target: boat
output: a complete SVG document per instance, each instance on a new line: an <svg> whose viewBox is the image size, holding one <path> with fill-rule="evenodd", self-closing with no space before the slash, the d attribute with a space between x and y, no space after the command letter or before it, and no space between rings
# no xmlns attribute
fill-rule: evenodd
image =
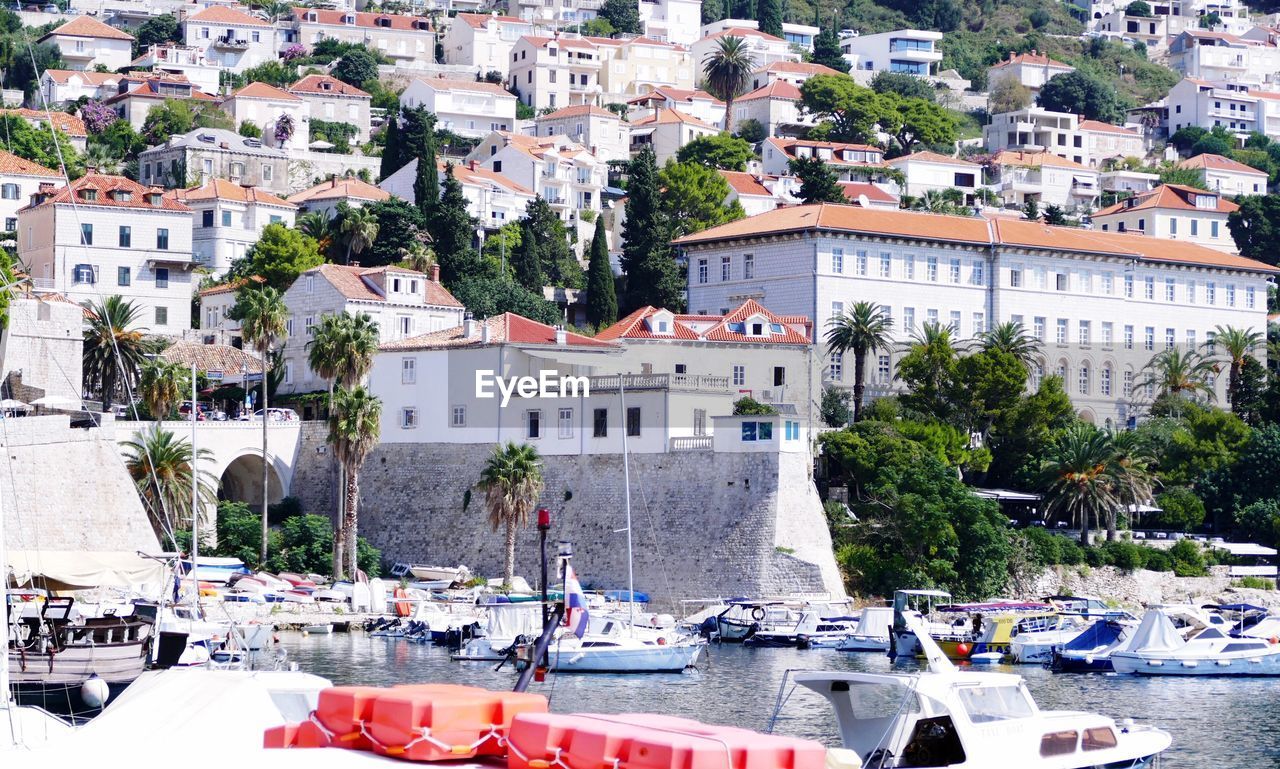
<svg viewBox="0 0 1280 769"><path fill-rule="evenodd" d="M754 647L777 648L834 648L857 629L857 617L843 616L827 618L820 617L818 611L810 609L801 612L798 620L793 626L774 630L759 630L743 641L745 645Z"/></svg>
<svg viewBox="0 0 1280 769"><path fill-rule="evenodd" d="M775 722L790 681L824 697L833 708L843 748L828 752L828 766L877 767L948 767L952 769L988 769L992 767L1017 767L1021 769L1081 769L1150 767L1171 744L1171 736L1163 730L1092 713L1040 710L1020 676L1009 673L957 669L932 638L920 618L909 618L928 663L927 671L906 673L822 672L791 672L784 676L774 717Z"/></svg>
<svg viewBox="0 0 1280 769"><path fill-rule="evenodd" d="M956 660L968 659L971 655L997 652L1007 656L1010 652L1012 640L1019 632L1043 628L1048 620L1056 616L1049 605L1036 603L988 602L940 607L939 612L945 616L959 615L962 619L954 620L945 633L933 632L933 638L949 658Z"/></svg>
<svg viewBox="0 0 1280 769"><path fill-rule="evenodd" d="M446 567L417 564L397 564L391 571L392 576L412 575L416 580L427 582L442 583L446 586L458 583L465 583L471 579L470 570L465 566Z"/></svg>
<svg viewBox="0 0 1280 769"><path fill-rule="evenodd" d="M1162 607L1148 609L1127 647L1111 653L1110 659L1116 673L1149 676L1228 676L1239 677L1280 676L1280 643L1258 638L1232 638L1217 627L1206 627L1188 640L1182 637Z"/></svg>
<svg viewBox="0 0 1280 769"><path fill-rule="evenodd" d="M888 652L890 645L894 611L893 607L867 607L862 610L857 625L852 632L834 646L838 651L857 652L869 651L878 652Z"/></svg>
<svg viewBox="0 0 1280 769"><path fill-rule="evenodd" d="M796 619L791 609L781 601L753 601L745 599L730 600L725 609L715 616L716 632L721 643L741 643L762 629L770 630L785 624L794 624Z"/></svg>
<svg viewBox="0 0 1280 769"><path fill-rule="evenodd" d="M916 656L920 649L916 635L907 624L907 620L912 617L919 617L925 621L927 630L932 633L947 633L952 629L950 624L933 620L936 608L951 604L951 594L945 591L924 589L901 589L895 591L893 603L894 616L893 627L891 631L892 643L889 652L890 657L903 656Z"/></svg>
<svg viewBox="0 0 1280 769"><path fill-rule="evenodd" d="M200 556L196 559L194 571L192 567L192 562L189 558L180 562L184 573L194 574L194 578L202 582L215 583L221 585L226 585L240 578L251 575L250 571L239 558L211 557Z"/></svg>
<svg viewBox="0 0 1280 769"><path fill-rule="evenodd" d="M318 623L304 626L302 630L306 633L313 635L331 635L334 631L334 625L330 623Z"/></svg>
<svg viewBox="0 0 1280 769"><path fill-rule="evenodd" d="M648 639L632 636L620 629L616 631L587 634L580 640L570 633L561 635L548 649L548 669L557 672L576 673L679 673L696 665L706 645L702 639L690 638L667 641L662 637Z"/></svg>
<svg viewBox="0 0 1280 769"><path fill-rule="evenodd" d="M1050 666L1054 672L1069 673L1109 672L1113 670L1110 658L1111 653L1125 646L1136 627L1130 623L1112 619L1103 619L1093 623L1074 638L1052 651Z"/></svg>

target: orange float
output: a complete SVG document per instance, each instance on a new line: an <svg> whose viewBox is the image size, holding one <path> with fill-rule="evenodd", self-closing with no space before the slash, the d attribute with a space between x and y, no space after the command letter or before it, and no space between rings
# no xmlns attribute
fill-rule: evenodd
<svg viewBox="0 0 1280 769"><path fill-rule="evenodd" d="M547 712L547 699L541 695L509 692L492 692L476 688L447 685L401 686L385 692L374 701L371 715L365 726L364 732L376 753L414 761L437 761L473 758L480 755L501 756L505 754L503 739L514 718L519 714Z"/></svg>
<svg viewBox="0 0 1280 769"><path fill-rule="evenodd" d="M395 610L398 617L409 617L412 613L413 607L411 602L403 600L397 600L395 603ZM408 597L407 591L402 587L396 587L393 592L393 599L403 599Z"/></svg>

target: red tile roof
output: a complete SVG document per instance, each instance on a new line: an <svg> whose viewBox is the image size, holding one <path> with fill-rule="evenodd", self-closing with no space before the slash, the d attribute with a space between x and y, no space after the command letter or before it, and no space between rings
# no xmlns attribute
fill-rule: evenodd
<svg viewBox="0 0 1280 769"><path fill-rule="evenodd" d="M805 62L776 61L759 68L754 72L776 72L796 74L817 75L821 74L834 75L843 74L836 70L821 64Z"/></svg>
<svg viewBox="0 0 1280 769"><path fill-rule="evenodd" d="M869 202L875 202L887 204L897 204L899 199L871 183L846 181L839 183L846 198L853 203L857 203L862 195L866 196Z"/></svg>
<svg viewBox="0 0 1280 769"><path fill-rule="evenodd" d="M668 87L658 87L645 94L627 100L628 105L651 100L657 98L678 102L708 101L716 105L724 106L724 102L708 92L701 90L680 89Z"/></svg>
<svg viewBox="0 0 1280 769"><path fill-rule="evenodd" d="M509 98L515 101L517 97L501 85L475 80L459 80L440 78L419 77L414 79L438 91L468 91L491 94L496 96Z"/></svg>
<svg viewBox="0 0 1280 769"><path fill-rule="evenodd" d="M490 336L488 344L504 344L546 346L555 346L556 328L513 313L505 313L478 322L488 327ZM465 336L465 325L387 343L379 348L385 351L400 351L456 348L483 345L479 329L472 337ZM565 347L595 349L605 352L620 349L614 344L567 331Z"/></svg>
<svg viewBox="0 0 1280 769"><path fill-rule="evenodd" d="M710 130L718 130L717 128L701 120L674 109L665 108L658 110L656 114L651 114L633 121L631 125L636 127L650 125L681 124L691 125Z"/></svg>
<svg viewBox="0 0 1280 769"><path fill-rule="evenodd" d="M287 200L291 203L300 204L316 200L348 199L384 201L389 198L390 194L357 178L351 177L341 177L327 180L308 189L291 195Z"/></svg>
<svg viewBox="0 0 1280 769"><path fill-rule="evenodd" d="M1257 169L1229 158L1217 154L1205 153L1182 161L1176 165L1180 168L1193 169L1216 170L1255 175L1266 176L1266 172Z"/></svg>
<svg viewBox="0 0 1280 769"><path fill-rule="evenodd" d="M254 26L267 27L270 23L229 7L215 5L206 8L188 17L187 22L191 21L214 24L229 24L241 26Z"/></svg>
<svg viewBox="0 0 1280 769"><path fill-rule="evenodd" d="M238 202L269 205L296 210L297 206L271 193L256 187L245 187L223 179L214 179L205 185L187 189L171 190L168 194L172 194L181 202L208 200L230 200Z"/></svg>
<svg viewBox="0 0 1280 769"><path fill-rule="evenodd" d="M370 94L354 86L327 75L312 74L304 77L288 87L288 91L295 94L337 95L370 98Z"/></svg>
<svg viewBox="0 0 1280 769"><path fill-rule="evenodd" d="M134 37L120 30L110 26L90 16L80 16L56 28L44 36L40 38L40 42L52 36L61 36L82 37L133 41Z"/></svg>
<svg viewBox="0 0 1280 769"><path fill-rule="evenodd" d="M46 112L41 110L19 108L17 109L0 109L0 115L15 115L23 118L37 128L41 127L52 121L56 128L73 137L87 137L87 130L84 123L78 116L59 111Z"/></svg>
<svg viewBox="0 0 1280 769"><path fill-rule="evenodd" d="M702 333L702 338L711 341L734 342L744 343L793 344L807 345L811 342L808 336L797 331L789 324L802 322L807 326L809 322L807 318L792 316L779 316L766 309L753 299L749 299L726 315L714 326ZM757 315L762 315L770 324L779 324L782 328L781 334L771 329L768 338L750 335L732 328L735 324L742 323Z"/></svg>
<svg viewBox="0 0 1280 769"><path fill-rule="evenodd" d="M0 151L0 175L13 175L55 178L62 179L61 173L45 167L33 162L4 151Z"/></svg>
<svg viewBox="0 0 1280 769"><path fill-rule="evenodd" d="M189 208L171 196L166 196L161 188L144 186L123 176L119 176L90 173L72 182L70 187L64 186L53 190L51 196L42 205L54 203L71 203L72 190L76 194L75 205L90 206L172 211L177 212L191 212ZM96 200L85 200L81 192L88 189L97 190ZM129 200L114 199L107 193L122 192L129 193ZM160 206L152 205L145 197L150 194L160 195ZM39 206L28 206L25 208L34 208Z"/></svg>
<svg viewBox="0 0 1280 769"><path fill-rule="evenodd" d="M809 319L802 316L779 316L767 310L754 300L750 299L724 316L672 314L672 332L668 334L655 333L647 321L664 310L649 306L641 308L599 333L596 338L610 341L619 339L640 340L708 341L759 344L809 344L808 330L810 326ZM733 329L732 325L740 323L755 315L763 315L766 323L781 325L781 332L770 329L767 335L755 336ZM796 330L796 324L807 329L804 333Z"/></svg>
<svg viewBox="0 0 1280 769"><path fill-rule="evenodd" d="M302 23L311 23L335 26L350 26L368 28L377 28L385 26L389 28L403 31L414 30L432 30L430 19L423 17L416 17L382 13L354 12L355 24L347 24L344 19L353 12L348 11L295 7L294 12L295 20ZM314 14L315 21L307 21L307 14ZM384 20L388 21L387 25L380 24Z"/></svg>
<svg viewBox="0 0 1280 769"><path fill-rule="evenodd" d="M724 178L731 188L740 195L747 195L773 197L772 193L765 187L757 177L750 173L724 170L719 170L719 174Z"/></svg>
<svg viewBox="0 0 1280 769"><path fill-rule="evenodd" d="M461 303L445 288L438 281L432 281L426 274L413 270L396 267L365 267L329 264L324 264L306 271L302 274L318 273L347 299L359 301L386 302L386 296L379 292L372 281L372 276L387 273L421 279L424 283L424 300L431 305L453 307L462 307Z"/></svg>
<svg viewBox="0 0 1280 769"><path fill-rule="evenodd" d="M905 161L916 161L965 166L977 169L982 167L978 164L958 158L930 151L919 151L909 155L901 156L885 161L887 166L895 166Z"/></svg>
<svg viewBox="0 0 1280 769"><path fill-rule="evenodd" d="M54 83L66 84L72 76L76 76L86 83L99 86L108 83L116 83L124 76L117 73L105 73L86 71L49 69L44 72Z"/></svg>
<svg viewBox="0 0 1280 769"><path fill-rule="evenodd" d="M1002 150L991 159L991 165L1003 165L1037 168L1044 166L1064 168L1083 171L1096 172L1096 170L1070 160L1064 157L1045 151L1034 151Z"/></svg>
<svg viewBox="0 0 1280 769"><path fill-rule="evenodd" d="M209 287L198 292L198 296L210 296L237 292L251 281L257 284L265 283L265 279L256 275L249 278L239 278L235 280Z"/></svg>
<svg viewBox="0 0 1280 769"><path fill-rule="evenodd" d="M474 161L466 163L453 163L453 176L462 184L487 184L500 186L516 194L534 197L534 192L504 175L483 167ZM443 158L438 158L437 164L441 179L447 171L448 162ZM411 164L417 163L416 158Z"/></svg>
<svg viewBox="0 0 1280 769"><path fill-rule="evenodd" d="M781 99L799 101L801 97L801 92L795 85L783 80L775 80L760 88L738 97L736 101L741 102L762 98Z"/></svg>
<svg viewBox="0 0 1280 769"><path fill-rule="evenodd" d="M511 23L531 26L531 23L515 17L500 15L458 13L455 19L463 22L472 28L479 29L484 27L488 21L492 20L498 23Z"/></svg>
<svg viewBox="0 0 1280 769"><path fill-rule="evenodd" d="M705 40L714 40L726 37L738 37L743 38L754 37L773 42L785 42L783 39L754 29L742 28L728 28L709 36L702 38Z"/></svg>
<svg viewBox="0 0 1280 769"><path fill-rule="evenodd" d="M674 314L672 320L672 334L655 334L645 321L662 310L646 305L598 333L595 338L599 340L610 341L621 339L676 339L690 341L699 340L699 335L692 329L675 319Z"/></svg>
<svg viewBox="0 0 1280 769"><path fill-rule="evenodd" d="M263 82L253 82L233 92L228 98L242 98L265 99L281 101L301 101L300 97L279 88Z"/></svg>
<svg viewBox="0 0 1280 769"><path fill-rule="evenodd" d="M260 373L262 369L261 360L247 352L229 345L213 344L205 344L182 340L177 340L160 353L160 358L166 361L178 363L188 367L194 364L200 372L219 371L225 374L235 375Z"/></svg>
<svg viewBox="0 0 1280 769"><path fill-rule="evenodd" d="M992 70L1006 67L1014 64L1018 64L1056 67L1061 68L1072 69L1071 65L1052 59L1046 55L1040 54L1033 51L1032 53L1016 54L1011 53L1009 58L992 66Z"/></svg>
<svg viewBox="0 0 1280 769"><path fill-rule="evenodd" d="M621 119L617 114L607 109L593 105L575 105L562 108L544 115L540 115L535 118L535 122L549 120L590 116Z"/></svg>
<svg viewBox="0 0 1280 769"><path fill-rule="evenodd" d="M598 47L589 40L585 38L557 37L548 37L536 35L526 35L521 38L522 41L527 41L533 46L537 48L541 48L545 47L549 44L555 43L564 48L580 48L594 50Z"/></svg>
<svg viewBox="0 0 1280 769"><path fill-rule="evenodd" d="M1229 213L1239 209L1236 204L1224 199L1220 194L1185 186L1164 184L1148 192L1139 193L1128 199L1103 209L1093 214L1094 218L1107 216L1134 210L1165 209L1191 211L1206 211L1187 199L1192 195L1213 195L1216 199L1216 206L1213 210L1217 213Z"/></svg>
<svg viewBox="0 0 1280 769"><path fill-rule="evenodd" d="M1080 121L1078 125L1078 130L1085 131L1118 134L1140 138L1140 134L1132 129L1096 120L1085 119Z"/></svg>

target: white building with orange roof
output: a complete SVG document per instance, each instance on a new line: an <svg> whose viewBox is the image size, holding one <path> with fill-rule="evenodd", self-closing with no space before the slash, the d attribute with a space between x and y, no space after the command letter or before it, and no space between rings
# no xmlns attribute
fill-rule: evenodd
<svg viewBox="0 0 1280 769"><path fill-rule="evenodd" d="M1159 52L1163 53L1167 46L1172 31L1176 29L1180 31L1183 25L1177 22L1184 21L1178 17L1152 13L1144 16L1136 16L1129 13L1127 4L1119 4L1115 9L1092 22L1091 27L1094 32L1112 38L1123 38L1142 43L1151 53Z"/></svg>
<svg viewBox="0 0 1280 769"><path fill-rule="evenodd" d="M1144 136L1134 129L1089 119L1081 119L1077 128L1082 137L1086 153L1085 164L1094 167L1101 167L1107 160L1131 158L1143 158L1147 155L1148 144Z"/></svg>
<svg viewBox="0 0 1280 769"><path fill-rule="evenodd" d="M276 30L270 23L235 8L222 5L211 5L195 13L188 15L183 22L184 44L201 50L206 61L216 64L236 74L265 62L276 60L278 48Z"/></svg>
<svg viewBox="0 0 1280 769"><path fill-rule="evenodd" d="M995 154L988 163L989 187L1007 207L1021 208L1034 199L1042 211L1047 205L1055 205L1069 212L1089 211L1096 206L1101 190L1100 171L1043 150L1036 152L1006 150Z"/></svg>
<svg viewBox="0 0 1280 769"><path fill-rule="evenodd" d="M176 188L203 185L215 179L226 179L235 184L255 186L281 195L289 191L289 155L281 149L265 146L260 139L242 136L227 129L197 128L185 134L173 136L164 144L149 148L138 154L140 180L144 183Z"/></svg>
<svg viewBox="0 0 1280 769"><path fill-rule="evenodd" d="M750 90L758 89L777 81L785 82L797 87L801 86L806 80L817 75L836 75L843 74L836 70L821 64L808 62L776 61L759 68L752 72Z"/></svg>
<svg viewBox="0 0 1280 769"><path fill-rule="evenodd" d="M1247 39L1224 32L1199 29L1189 29L1182 32L1169 43L1167 66L1185 77L1214 81L1223 81L1256 85L1269 84L1274 86L1280 77L1280 49L1274 43Z"/></svg>
<svg viewBox="0 0 1280 769"><path fill-rule="evenodd" d="M79 151L84 152L87 146L87 130L83 121L76 115L60 111L47 112L41 109L13 108L15 109L0 109L0 116L11 115L23 118L33 127L39 130L47 130L50 123L68 138L70 144Z"/></svg>
<svg viewBox="0 0 1280 769"><path fill-rule="evenodd" d="M531 22L511 16L494 14L457 13L441 39L445 64L476 67L481 74L496 71L505 76L509 68L511 50L521 37L533 34L534 28Z"/></svg>
<svg viewBox="0 0 1280 769"><path fill-rule="evenodd" d="M100 99L116 93L116 87L121 77L119 74L87 71L48 69L40 75L39 86L42 99L52 107L57 107L82 98L91 99Z"/></svg>
<svg viewBox="0 0 1280 769"><path fill-rule="evenodd" d="M851 63L853 77L865 81L876 73L883 71L926 77L936 73L936 69L943 56L940 45L944 33L929 30L903 29L876 34L864 34L844 37L840 41L842 56Z"/></svg>
<svg viewBox="0 0 1280 769"><path fill-rule="evenodd" d="M141 130L150 111L170 99L204 102L210 105L217 103L215 97L201 90L183 76L178 75L132 72L119 76L115 93L103 99L103 104L111 108L123 119L129 122L135 130Z"/></svg>
<svg viewBox="0 0 1280 769"><path fill-rule="evenodd" d="M61 184L62 176L60 172L45 167L7 152L0 151L0 222L5 232L16 232L18 226L17 211L29 203L31 196L44 187Z"/></svg>
<svg viewBox="0 0 1280 769"><path fill-rule="evenodd" d="M1096 212L1092 216L1095 227L1103 231L1135 233L1161 239L1186 241L1231 254L1239 253L1228 227L1228 215L1239 208L1236 204L1224 198L1222 193L1177 185L1164 184L1147 193L1138 194Z"/></svg>
<svg viewBox="0 0 1280 769"><path fill-rule="evenodd" d="M600 51L602 63L600 77L604 102L623 102L636 95L643 94L659 88L693 89L699 79L700 69L696 64L689 49L685 46L641 36L629 38L588 38Z"/></svg>
<svg viewBox="0 0 1280 769"><path fill-rule="evenodd" d="M1030 53L1017 54L1011 51L1008 58L989 67L987 71L987 91L994 89L999 82L1008 79L1015 80L1033 93L1037 93L1049 80L1058 75L1074 72L1075 68L1068 64L1056 60L1033 49Z"/></svg>
<svg viewBox="0 0 1280 769"><path fill-rule="evenodd" d="M725 180L729 187L729 193L725 202L727 206L736 201L741 205L747 216L752 216L778 208L779 200L774 191L765 186L760 176L746 172L719 170L718 172Z"/></svg>
<svg viewBox="0 0 1280 769"><path fill-rule="evenodd" d="M199 329L201 341L206 344L218 344L242 347L242 335L240 322L230 317L232 309L235 305L238 291L252 282L256 285L265 281L261 278L255 275L252 279L240 278L203 289L198 292L199 310Z"/></svg>
<svg viewBox="0 0 1280 769"><path fill-rule="evenodd" d="M129 66L132 59L133 36L89 16L79 16L59 26L39 39L39 43L51 43L57 47L70 67L77 70L90 70L100 66L113 71Z"/></svg>
<svg viewBox="0 0 1280 769"><path fill-rule="evenodd" d="M1079 164L1086 164L1087 152L1083 137L1079 131L1080 116L1074 114L1052 111L1036 106L1031 106L1019 110L992 115L990 123L983 128L984 147L992 153L1008 150L1033 152L1048 151L1070 159Z"/></svg>
<svg viewBox="0 0 1280 769"><path fill-rule="evenodd" d="M704 36L689 45L696 66L700 71L705 61L718 49L720 39L726 37L742 38L745 50L749 52L757 67L780 61L800 61L801 55L793 51L790 44L784 39L753 29L737 26L728 26L735 20L725 20L721 22L703 27Z"/></svg>
<svg viewBox="0 0 1280 769"><path fill-rule="evenodd" d="M952 326L960 339L971 339L995 323L1018 322L1043 344L1033 364L1030 386L1035 389L1046 375L1059 375L1081 418L1099 425L1122 426L1145 414L1154 394L1139 386L1143 369L1155 354L1171 347L1201 349L1219 325L1265 329L1267 280L1278 271L1272 266L1188 242L998 218L956 217L915 212L866 210L853 206L820 204L783 208L683 237L675 242L688 264L688 303L691 312L721 313L750 297L773 312L812 318L817 336L856 301L874 298L894 321L894 340L905 341L927 321ZM901 348L897 344L870 357L867 364L868 398L891 393ZM825 380L851 388L853 361L818 350L825 359ZM1225 402L1225 375L1213 383L1219 402Z"/></svg>
<svg viewBox="0 0 1280 769"><path fill-rule="evenodd" d="M308 367L308 346L323 316L345 313L369 315L378 326L380 345L462 325L464 308L439 281L439 269L435 266L430 274L393 266L371 267L325 264L303 272L284 293L283 298L289 313L286 323L286 338L282 350L284 370L283 392L296 393L324 391L330 383Z"/></svg>
<svg viewBox="0 0 1280 769"><path fill-rule="evenodd" d="M299 207L300 213L319 211L324 212L329 219L336 214L338 204L344 202L351 207L360 207L367 204L386 201L391 196L388 192L354 177L332 177L327 180L288 197L289 202Z"/></svg>
<svg viewBox="0 0 1280 769"><path fill-rule="evenodd" d="M311 74L288 86L288 92L302 99L309 107L309 120L345 123L356 127L355 141L359 143L368 142L371 131L371 94L327 75Z"/></svg>
<svg viewBox="0 0 1280 769"><path fill-rule="evenodd" d="M323 38L366 45L393 60L399 68L422 69L435 63L435 32L430 20L426 17L356 11L297 7L292 9L293 17L283 23L283 44L298 43L310 48Z"/></svg>
<svg viewBox="0 0 1280 769"><path fill-rule="evenodd" d="M723 126L725 117L726 103L705 91L668 88L656 88L648 93L627 100L629 120L634 120L652 114L659 109L674 109L712 125Z"/></svg>
<svg viewBox="0 0 1280 769"><path fill-rule="evenodd" d="M1268 193L1268 174L1264 172L1224 156L1208 153L1204 153L1181 161L1177 164L1178 168L1195 170L1200 176L1200 188L1234 197L1242 195L1260 195Z"/></svg>
<svg viewBox="0 0 1280 769"><path fill-rule="evenodd" d="M536 117L532 123L533 135L541 137L564 136L584 146L593 154L603 161L626 160L630 158L630 124L613 111L593 105L579 105L564 108Z"/></svg>
<svg viewBox="0 0 1280 769"><path fill-rule="evenodd" d="M1142 107L1140 111L1154 111L1160 121L1161 132L1168 137L1183 127L1197 126L1209 129L1219 126L1242 138L1255 131L1263 133L1274 139L1280 139L1280 93L1255 89L1245 84L1226 82L1210 82L1193 78L1184 78L1172 87L1164 100Z"/></svg>
<svg viewBox="0 0 1280 769"><path fill-rule="evenodd" d="M743 120L755 120L764 128L766 136L802 135L818 121L814 115L802 109L800 88L785 80L776 79L763 86L740 96L734 102L734 125L740 125Z"/></svg>
<svg viewBox="0 0 1280 769"><path fill-rule="evenodd" d="M898 196L879 185L866 182L842 181L839 184L847 202L852 205L857 205L864 208L875 208L891 210L896 210L900 208L901 202ZM798 197L799 186L800 181L796 180L795 191Z"/></svg>
<svg viewBox="0 0 1280 769"><path fill-rule="evenodd" d="M254 82L234 91L220 103L221 109L232 117L238 127L246 122L260 128L263 144L288 151L307 147L309 139L307 124L311 116L310 105L299 96L266 83ZM277 138L277 128L286 139Z"/></svg>
<svg viewBox="0 0 1280 769"><path fill-rule="evenodd" d="M630 125L630 149L633 154L639 152L648 147L653 150L658 166L665 165L667 160L675 158L681 148L700 138L708 137L720 133L720 128L673 109L660 109L654 114L634 119Z"/></svg>
<svg viewBox="0 0 1280 769"><path fill-rule="evenodd" d="M508 70L508 86L518 94L522 102L536 110L553 109L580 104L594 104L603 92L601 81L601 50L588 39L577 37L558 37L524 36L512 48Z"/></svg>
<svg viewBox="0 0 1280 769"><path fill-rule="evenodd" d="M202 186L172 191L168 193L191 210L193 231L192 242L193 257L200 266L216 275L222 275L256 243L265 227L275 223L293 227L298 206L269 192L252 187L244 187L222 179L215 179Z"/></svg>
<svg viewBox="0 0 1280 769"><path fill-rule="evenodd" d="M37 289L55 291L77 302L97 302L112 294L133 301L140 311L138 325L153 334L178 335L190 327L195 262L192 257L191 210L174 199L164 197L162 189L145 186L124 177L90 173L73 182L70 187L39 189L17 213L18 258L28 267Z"/></svg>
<svg viewBox="0 0 1280 769"><path fill-rule="evenodd" d="M210 94L217 94L219 90L221 68L219 64L209 61L206 57L204 48L173 43L165 43L150 46L134 59L131 66L156 73L166 73L184 77L199 89Z"/></svg>
<svg viewBox="0 0 1280 769"><path fill-rule="evenodd" d="M454 178L459 182L467 202L468 213L487 229L497 229L508 223L518 221L524 217L528 205L535 197L532 189L522 186L504 174L494 172L472 160L468 162L453 165ZM379 183L379 188L410 203L417 203L414 191L418 159L415 158ZM442 159L438 159L438 175L443 185L448 164Z"/></svg>
<svg viewBox="0 0 1280 769"><path fill-rule="evenodd" d="M770 137L762 143L762 168L767 175L790 175L790 160L798 158L816 157L826 162L843 180L854 181L866 180L883 181L884 161L883 149L875 146L849 143Z"/></svg>
<svg viewBox="0 0 1280 769"><path fill-rule="evenodd" d="M414 78L400 95L400 103L403 108L423 107L437 116L437 128L445 129L468 138L481 138L495 131L511 131L515 128L517 98L500 85L482 81L433 78Z"/></svg>
<svg viewBox="0 0 1280 769"><path fill-rule="evenodd" d="M935 193L954 188L962 192L968 205L973 205L978 199L980 190L984 187L982 166L962 159L925 150L887 160L885 165L902 173L901 194L914 197L921 197L930 192Z"/></svg>
<svg viewBox="0 0 1280 769"><path fill-rule="evenodd" d="M647 0L638 4L643 35L651 39L688 47L698 40L701 21L701 0Z"/></svg>

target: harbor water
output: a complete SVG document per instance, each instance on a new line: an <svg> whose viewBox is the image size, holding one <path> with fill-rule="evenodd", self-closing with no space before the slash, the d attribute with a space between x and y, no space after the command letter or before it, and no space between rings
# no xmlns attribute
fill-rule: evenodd
<svg viewBox="0 0 1280 769"><path fill-rule="evenodd" d="M1128 717L1166 729L1173 735L1173 748L1163 756L1162 769L1254 769L1280 766L1280 723L1275 714L1280 701L1280 682L1274 679L1190 678L1134 678L1111 675L1057 675L1037 666L1002 666L994 669L1022 674L1041 708L1099 712L1120 719ZM681 674L640 676L594 675L549 675L546 682L533 684L530 689L549 696L554 712L658 712L762 730L768 725L785 671L806 669L886 671L895 667L883 654L845 654L829 650L754 649L733 645L711 646L699 669ZM462 663L451 661L446 650L395 639L371 638L358 632L306 637L298 633L281 633L281 643L301 669L331 679L336 684L385 685L428 682L458 683L497 689L511 688L516 678L510 667L494 672L495 663ZM794 688L781 711L774 731L838 744L835 725L822 697ZM914 661L899 662L896 669L910 670Z"/></svg>

